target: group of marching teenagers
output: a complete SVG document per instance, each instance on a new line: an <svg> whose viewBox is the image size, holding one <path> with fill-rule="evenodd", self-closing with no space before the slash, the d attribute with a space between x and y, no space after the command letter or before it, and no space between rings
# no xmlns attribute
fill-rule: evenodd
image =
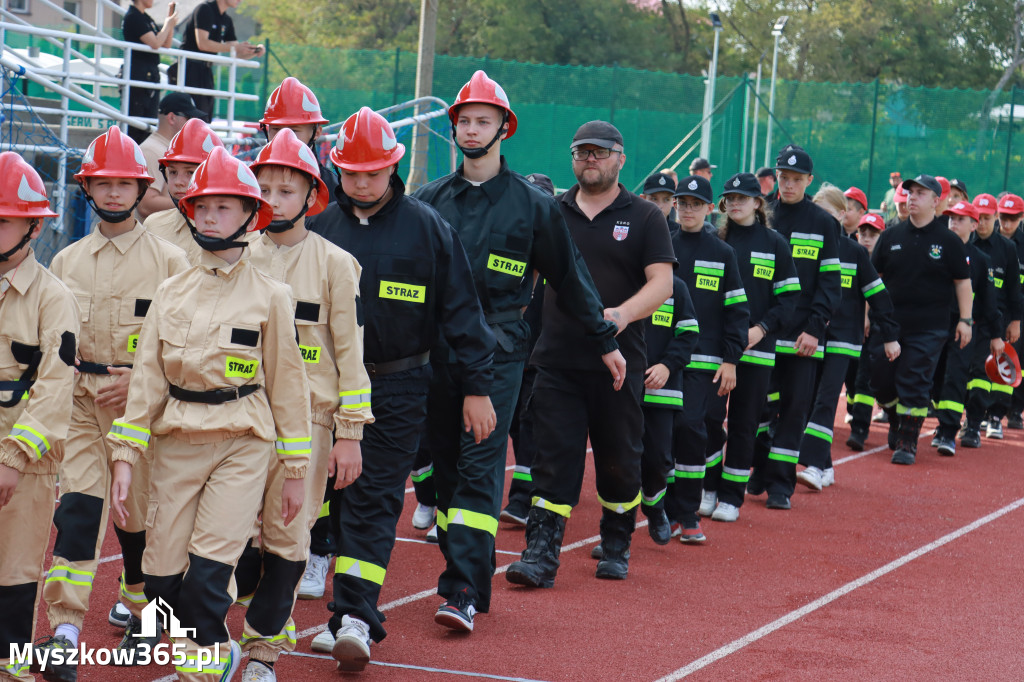
<svg viewBox="0 0 1024 682"><path fill-rule="evenodd" d="M331 653L341 671L362 671L386 633L379 604L410 474L416 486L415 526L434 535L446 564L438 579L437 625L468 633L491 605L497 531L525 532L526 548L505 574L510 584L553 587L566 523L580 498L587 455L592 451L601 516L596 577L625 580L639 509L655 544L706 542L701 519L735 523L745 500L765 495L768 509L788 510L797 483L817 492L833 485L833 423L845 383L851 450L864 450L871 421L887 421L893 464L914 464L925 417L939 418L932 446L944 457L1002 435L1002 426L1021 429L1020 369L1012 348L1020 336L1024 201L1013 194L968 196L962 182L922 175L895 185L893 221L869 211L864 192L823 184L812 199L813 161L804 149L789 144L762 178L742 172L713 187L708 163L686 178L655 172L636 196L617 181L627 155L619 130L603 120L581 125L568 148L577 184L557 197L547 175L514 173L500 151L518 127L508 98L499 84L478 70L448 111L462 166L408 195L397 168L406 151L386 119L365 106L346 120L324 166L314 152L324 120L314 92L292 77L273 91L260 124L268 142L250 166L231 156L203 120L189 119L158 161L173 207L138 221L133 213L154 180L138 144L113 126L92 142L75 177L99 221L91 233L40 265L30 245L53 213L40 175L15 152L0 157L0 679L76 681L80 639L110 515L121 551L120 593L98 607L125 635L118 648L135 664L173 633L179 680L231 680L242 664L246 682L276 680L275 662L296 647L295 599L323 597L333 556L331 618L312 649ZM154 601L188 634L145 631L143 610ZM226 614L235 603L245 608L244 630L229 633ZM502 506L510 434L516 460L507 502ZM50 624L43 638L34 638L40 598ZM10 653L35 641L28 659Z"/></svg>

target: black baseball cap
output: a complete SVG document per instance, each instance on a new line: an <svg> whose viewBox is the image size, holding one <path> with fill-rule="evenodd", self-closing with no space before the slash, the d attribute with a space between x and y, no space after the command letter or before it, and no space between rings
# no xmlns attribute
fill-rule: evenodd
<svg viewBox="0 0 1024 682"><path fill-rule="evenodd" d="M768 167L762 167L757 170L756 174L755 174L757 178L763 178L768 177L775 178L775 173L773 169Z"/></svg>
<svg viewBox="0 0 1024 682"><path fill-rule="evenodd" d="M776 159L775 170L790 170L795 172L809 175L812 174L813 164L810 156L803 148L795 145L786 145L779 153Z"/></svg>
<svg viewBox="0 0 1024 682"><path fill-rule="evenodd" d="M951 190L954 188L958 189L962 192L968 197L970 197L969 193L964 182L958 179L953 179L949 181Z"/></svg>
<svg viewBox="0 0 1024 682"><path fill-rule="evenodd" d="M730 178L725 182L723 190L720 196L728 194L738 194L753 197L762 197L760 185L755 175L748 173L738 173Z"/></svg>
<svg viewBox="0 0 1024 682"><path fill-rule="evenodd" d="M571 146L573 148L585 144L589 144L612 150L617 146L624 147L622 135L614 125L605 121L595 120L584 124L575 132Z"/></svg>
<svg viewBox="0 0 1024 682"><path fill-rule="evenodd" d="M643 187L642 194L649 195L658 192L665 192L674 193L676 188L676 184L671 177L665 174L659 172L653 174L646 179Z"/></svg>
<svg viewBox="0 0 1024 682"><path fill-rule="evenodd" d="M713 165L706 159L702 157L698 157L692 161L689 167L690 172L692 173L697 170L712 169L718 168L717 165Z"/></svg>
<svg viewBox="0 0 1024 682"><path fill-rule="evenodd" d="M902 184L905 191L909 194L910 186L917 185L931 191L939 198L942 194L942 189L940 183L931 175L922 174L912 179L904 180Z"/></svg>
<svg viewBox="0 0 1024 682"><path fill-rule="evenodd" d="M692 197L700 200L708 204L713 203L713 191L710 183L705 177L692 175L680 179L674 194L675 197Z"/></svg>
<svg viewBox="0 0 1024 682"><path fill-rule="evenodd" d="M173 113L191 118L199 118L205 120L207 116L206 112L198 108L190 95L183 93L173 92L168 94L160 100L158 110L159 114L166 114Z"/></svg>
<svg viewBox="0 0 1024 682"><path fill-rule="evenodd" d="M526 176L527 180L542 190L550 196L554 196L554 186L552 180L546 175L538 173L533 173Z"/></svg>

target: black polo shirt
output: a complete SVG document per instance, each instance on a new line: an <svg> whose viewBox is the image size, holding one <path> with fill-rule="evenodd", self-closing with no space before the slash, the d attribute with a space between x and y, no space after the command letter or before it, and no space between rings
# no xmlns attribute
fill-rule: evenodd
<svg viewBox="0 0 1024 682"><path fill-rule="evenodd" d="M630 192L619 183L619 196L591 221L576 204L578 185L558 197L558 203L572 237L595 283L605 308L617 307L640 290L647 281L644 267L656 263L676 263L666 220L656 205ZM596 343L578 321L560 308L557 291L549 283L542 314L542 331L531 360L534 365L573 369L606 371L598 352L589 352ZM616 337L627 364L627 371L643 372L646 367L646 349L644 339L644 319L629 325Z"/></svg>
<svg viewBox="0 0 1024 682"><path fill-rule="evenodd" d="M125 14L122 23L122 32L124 41L142 44L141 37L150 32L158 35L159 29L152 17L145 12L139 10L135 5L130 5ZM130 77L135 80L149 80L145 75L149 73L155 73L159 66L160 60L160 54L146 50L132 50Z"/></svg>
<svg viewBox="0 0 1024 682"><path fill-rule="evenodd" d="M896 319L903 334L948 328L949 301L955 300L954 280L970 279L970 269L964 243L937 218L922 228L915 228L908 220L902 221L881 234L873 252L872 262L884 281L893 301Z"/></svg>
<svg viewBox="0 0 1024 682"><path fill-rule="evenodd" d="M220 13L216 0L211 0L197 7L185 27L181 49L196 52L201 52L198 47L195 30L200 29L208 32L210 40L223 43L237 41L232 19L227 13ZM209 66L209 62L202 62L202 64Z"/></svg>

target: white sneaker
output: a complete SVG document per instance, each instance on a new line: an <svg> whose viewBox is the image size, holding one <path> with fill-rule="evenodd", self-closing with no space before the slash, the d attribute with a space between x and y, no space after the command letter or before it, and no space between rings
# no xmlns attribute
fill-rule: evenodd
<svg viewBox="0 0 1024 682"><path fill-rule="evenodd" d="M739 508L729 503L719 502L711 516L711 519L715 521L728 522L734 522L738 520L739 516Z"/></svg>
<svg viewBox="0 0 1024 682"><path fill-rule="evenodd" d="M822 481L822 487L828 487L834 484L835 480L834 471L834 467L830 467L823 470Z"/></svg>
<svg viewBox="0 0 1024 682"><path fill-rule="evenodd" d="M820 491L823 486L823 474L822 470L816 467L810 466L796 474L797 481L809 488L816 491Z"/></svg>
<svg viewBox="0 0 1024 682"><path fill-rule="evenodd" d="M326 579L330 569L330 557L310 553L304 574L301 581L298 595L298 599L319 599L324 596Z"/></svg>
<svg viewBox="0 0 1024 682"><path fill-rule="evenodd" d="M242 658L242 653L241 648L238 642L231 640L229 643L229 660L228 667L217 682L230 682L240 666Z"/></svg>
<svg viewBox="0 0 1024 682"><path fill-rule="evenodd" d="M438 533L437 526L438 525L434 524L427 533L425 538L427 542L437 544L438 542Z"/></svg>
<svg viewBox="0 0 1024 682"><path fill-rule="evenodd" d="M242 674L241 682L277 682L276 673L273 669L257 661L250 660Z"/></svg>
<svg viewBox="0 0 1024 682"><path fill-rule="evenodd" d="M415 529L424 530L428 529L434 522L437 507L424 505L418 503L412 518L412 524Z"/></svg>
<svg viewBox="0 0 1024 682"><path fill-rule="evenodd" d="M853 419L853 415L851 414L847 414L844 418L844 423L849 424L851 423Z"/></svg>
<svg viewBox="0 0 1024 682"><path fill-rule="evenodd" d="M334 659L338 661L338 670L349 672L361 672L370 661L370 641L368 624L359 619L347 616L342 616L342 625L337 634L336 640L331 653Z"/></svg>
<svg viewBox="0 0 1024 682"><path fill-rule="evenodd" d="M697 514L705 517L711 516L715 509L718 502L717 491L704 491L702 494L702 499Z"/></svg>
<svg viewBox="0 0 1024 682"><path fill-rule="evenodd" d="M314 652L330 654L333 650L334 645L336 641L334 636L331 632L329 627L315 636L311 644L311 648Z"/></svg>
<svg viewBox="0 0 1024 682"><path fill-rule="evenodd" d="M119 600L112 607L108 615L108 623L118 628L123 629L127 627L131 613Z"/></svg>

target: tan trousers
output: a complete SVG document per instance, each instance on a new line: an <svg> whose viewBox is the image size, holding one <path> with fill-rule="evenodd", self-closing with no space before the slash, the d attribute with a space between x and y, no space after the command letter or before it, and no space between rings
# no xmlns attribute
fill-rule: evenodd
<svg viewBox="0 0 1024 682"><path fill-rule="evenodd" d="M197 640L210 640L211 636L221 640L220 653L225 660L228 654L226 618L228 608L235 598L235 587L231 572L248 541L261 504L271 459L276 459L274 444L246 434L196 434L189 443L174 437L162 437L152 467L149 506L146 521L148 543L143 559L143 573L157 578L184 574L176 613L201 613L196 623L182 617L182 628L198 627ZM202 559L204 568L212 563L228 567L210 580L187 574L200 569L190 565L189 554ZM217 679L212 668L199 673L192 663L177 668L181 681ZM184 639L186 656L196 658L200 650L213 651L213 646L201 646L192 639ZM201 599L203 591L228 595L214 605L193 603Z"/></svg>
<svg viewBox="0 0 1024 682"><path fill-rule="evenodd" d="M284 468L276 456L271 462L267 484L264 493L261 529L261 549L289 561L304 562L308 560L310 541L310 531L320 513L328 476L327 469L328 458L333 445L332 430L317 424L312 424L312 450L310 463L305 480L305 497L303 507L294 521L286 527L283 522L281 492L285 476ZM273 635L261 634L246 620L241 641L243 651L248 651L253 660L276 661L282 652L294 652L296 645L296 630L291 614L299 588L297 584L293 593L287 623L282 631Z"/></svg>
<svg viewBox="0 0 1024 682"><path fill-rule="evenodd" d="M100 377L80 377L75 389L71 421L65 448L65 455L60 467L61 508L56 515L58 537L51 566L46 577L43 592L51 628L67 623L81 629L89 601L108 522L109 502L113 465L111 458L112 449L105 439L113 420L122 416L95 404L92 390L87 390L86 382L95 381ZM133 480L126 503L129 515L126 525L119 528L130 533L143 532L147 502L151 452L133 468ZM146 603L141 582L122 586L123 602L138 618Z"/></svg>
<svg viewBox="0 0 1024 682"><path fill-rule="evenodd" d="M54 510L56 474L22 474L11 501L0 510L0 587L23 586L25 593L30 591L29 585L36 586L30 609L27 599L19 600L17 613L0 598L0 616L6 621L4 627L25 631L28 639L20 644L31 642L34 635L40 593L38 585L42 576ZM5 643L0 655L0 680L34 680L28 672L28 661L21 665L13 664L9 658L9 643Z"/></svg>

